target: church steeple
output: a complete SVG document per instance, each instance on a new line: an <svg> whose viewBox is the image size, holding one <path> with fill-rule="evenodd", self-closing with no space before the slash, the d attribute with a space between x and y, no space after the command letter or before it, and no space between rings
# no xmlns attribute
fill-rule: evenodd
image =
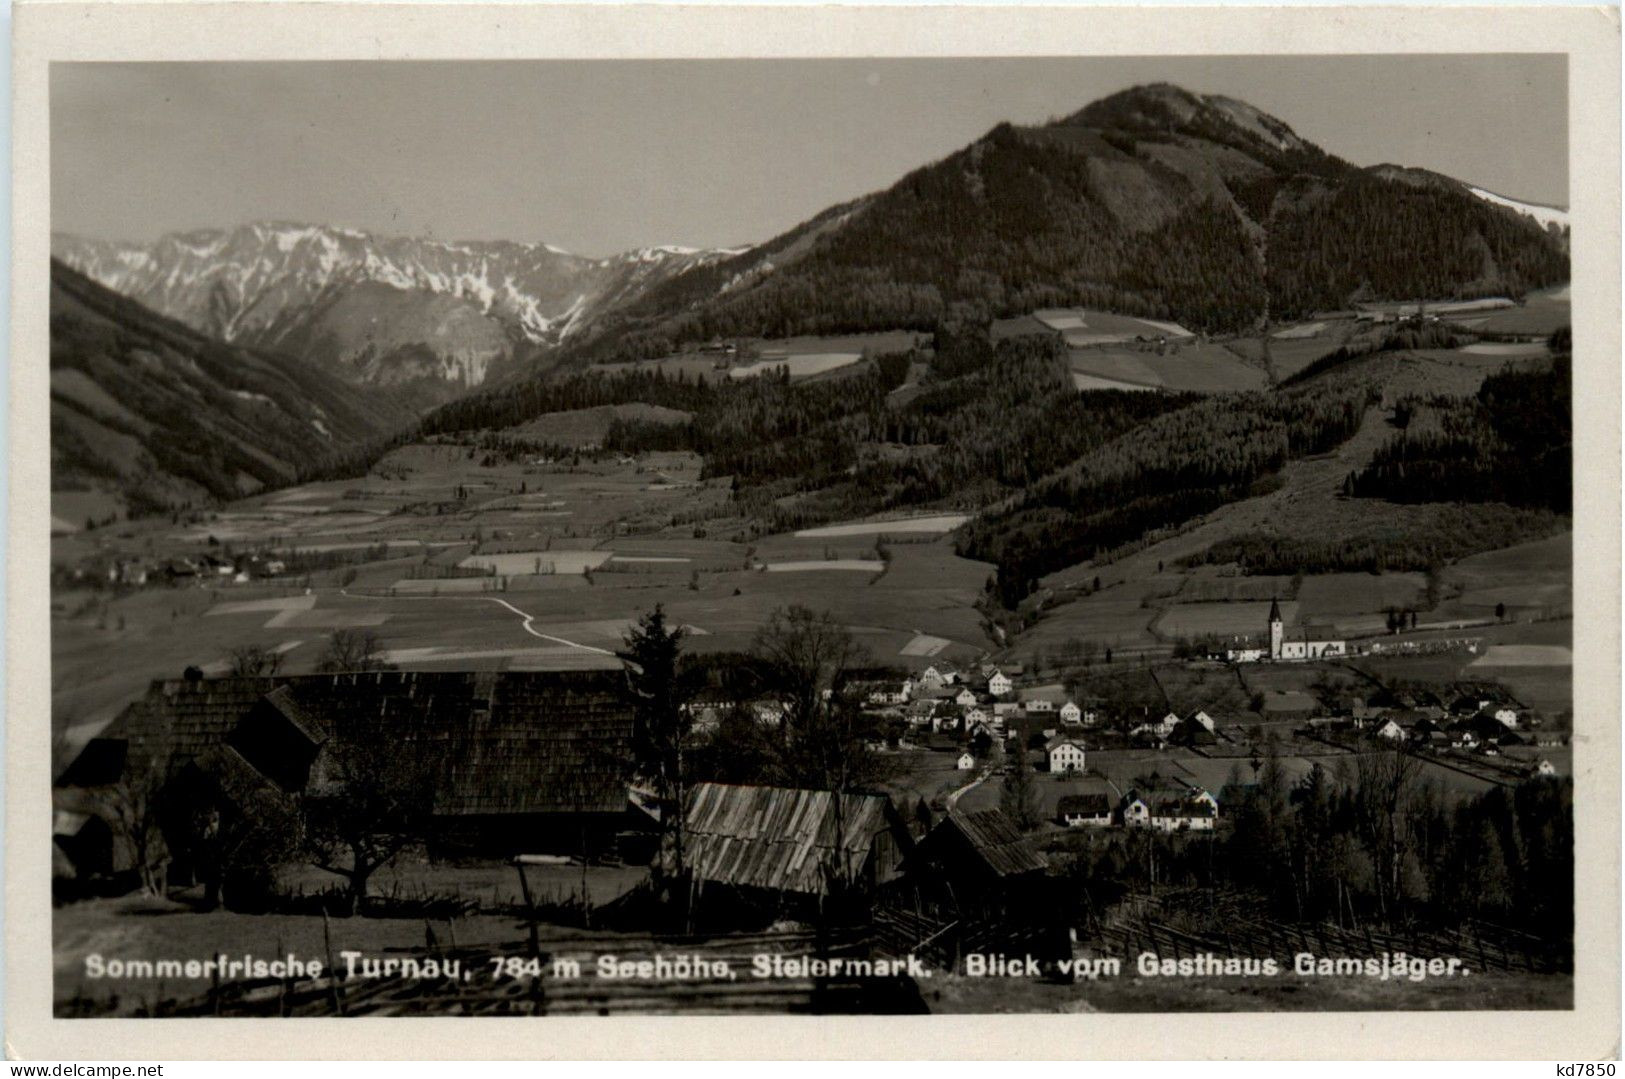
<svg viewBox="0 0 1625 1079"><path fill-rule="evenodd" d="M1269 614L1269 623L1279 623L1283 621L1277 599L1272 598L1272 605Z"/></svg>
<svg viewBox="0 0 1625 1079"><path fill-rule="evenodd" d="M1272 598L1272 604L1269 614L1268 630L1269 642L1269 654L1271 659L1282 659L1284 638L1282 618L1278 600Z"/></svg>

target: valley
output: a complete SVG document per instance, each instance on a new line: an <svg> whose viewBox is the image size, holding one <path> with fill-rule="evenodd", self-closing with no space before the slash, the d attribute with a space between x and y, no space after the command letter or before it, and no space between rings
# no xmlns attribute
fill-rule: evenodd
<svg viewBox="0 0 1625 1079"><path fill-rule="evenodd" d="M1041 124L1001 123L960 149L742 249L650 247L595 260L539 243L380 236L341 226L258 222L125 244L57 234L52 258L50 682L60 948L149 909L117 893L140 887L173 924L131 934L148 947L215 938L249 914L301 941L336 915L346 938L417 948L369 919L421 920L428 943L517 950L617 933L776 937L847 916L864 949L929 956L947 988L898 986L897 1008L976 1009L986 998L950 978L970 941L1077 956L1164 937L1176 948L1275 953L1311 928L1357 950L1376 931L1409 948L1499 945L1501 959L1467 1007L1507 989L1519 1003L1558 1008L1572 995L1571 801L1576 748L1572 340L1567 215L1426 170L1349 164L1245 102L1158 83L1116 93ZM197 999L135 1003L58 979L59 1012L196 1010ZM1399 1007L1414 998L1342 989L1301 1006ZM151 879L163 859L135 841L168 829L177 884ZM144 805L151 829L103 819L120 798ZM1071 980L1041 1006L1068 1007L1095 991ZM1105 1007L1147 1007L1139 989L1094 996Z"/></svg>

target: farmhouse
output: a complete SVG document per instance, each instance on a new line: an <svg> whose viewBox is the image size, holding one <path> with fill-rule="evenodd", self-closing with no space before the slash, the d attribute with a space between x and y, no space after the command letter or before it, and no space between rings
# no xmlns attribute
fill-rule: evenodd
<svg viewBox="0 0 1625 1079"><path fill-rule="evenodd" d="M956 769L962 771L974 770L976 762L975 757L967 751L960 754L956 762Z"/></svg>
<svg viewBox="0 0 1625 1079"><path fill-rule="evenodd" d="M1013 681L1001 671L995 669L989 678L987 688L990 695L997 697L1008 695L1013 690Z"/></svg>
<svg viewBox="0 0 1625 1079"><path fill-rule="evenodd" d="M868 891L897 877L903 858L913 846L906 824L886 796L870 794L838 794L828 791L702 783L691 792L685 819L684 862L697 881L725 886L753 897L797 903L829 894L833 883Z"/></svg>
<svg viewBox="0 0 1625 1079"><path fill-rule="evenodd" d="M973 707L978 703L978 699L976 695L969 687L965 687L953 698L954 702L962 708L969 708Z"/></svg>
<svg viewBox="0 0 1625 1079"><path fill-rule="evenodd" d="M1112 813L1109 797L1104 794L1064 795L1057 802L1057 817L1060 823L1068 827L1104 827L1112 824Z"/></svg>
<svg viewBox="0 0 1625 1079"><path fill-rule="evenodd" d="M1049 771L1054 773L1069 772L1080 772L1085 770L1086 751L1082 743L1063 736L1058 736L1049 740L1045 746Z"/></svg>
<svg viewBox="0 0 1625 1079"><path fill-rule="evenodd" d="M1393 719L1388 719L1374 731L1374 736L1391 742L1404 742L1408 736L1406 731Z"/></svg>
<svg viewBox="0 0 1625 1079"><path fill-rule="evenodd" d="M1205 725L1194 716L1179 721L1169 733L1167 739L1170 744L1186 746L1202 746L1215 744L1217 740L1212 727Z"/></svg>
<svg viewBox="0 0 1625 1079"><path fill-rule="evenodd" d="M1129 732L1130 736L1148 736L1159 741L1165 741L1179 724L1180 720L1177 714L1170 712L1158 720L1141 723L1131 728Z"/></svg>
<svg viewBox="0 0 1625 1079"><path fill-rule="evenodd" d="M1215 804L1209 800L1191 799L1171 799L1159 801L1151 810L1150 825L1154 830L1167 832L1209 830L1214 828L1217 813Z"/></svg>
<svg viewBox="0 0 1625 1079"><path fill-rule="evenodd" d="M1059 716L1063 725L1074 726L1081 725L1083 714L1078 705L1069 700L1063 704L1059 710Z"/></svg>
<svg viewBox="0 0 1625 1079"><path fill-rule="evenodd" d="M628 804L634 722L618 671L565 672L369 672L288 677L158 681L85 748L58 780L58 787L78 790L87 810L105 814L114 787L158 759L177 780L171 789L196 812L236 812L248 799L288 799L333 781L338 748L376 746L380 754L414 753L434 794L425 837L436 850L508 852L579 851L585 832L607 846L618 832L648 819Z"/></svg>

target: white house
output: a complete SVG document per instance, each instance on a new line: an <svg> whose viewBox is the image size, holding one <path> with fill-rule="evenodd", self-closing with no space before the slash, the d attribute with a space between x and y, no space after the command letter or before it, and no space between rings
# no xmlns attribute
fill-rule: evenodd
<svg viewBox="0 0 1625 1079"><path fill-rule="evenodd" d="M1130 828L1149 826L1151 817L1150 809L1146 802L1131 791L1120 806L1120 814L1123 825Z"/></svg>
<svg viewBox="0 0 1625 1079"><path fill-rule="evenodd" d="M1389 719L1380 726L1375 732L1375 736L1392 742L1404 741L1407 736L1405 731L1394 720Z"/></svg>
<svg viewBox="0 0 1625 1079"><path fill-rule="evenodd" d="M1045 699L1031 699L1024 702L1025 711L1030 715L1036 714L1055 713L1055 706L1052 701Z"/></svg>
<svg viewBox="0 0 1625 1079"><path fill-rule="evenodd" d="M1055 737L1046 744L1049 771L1053 773L1080 772L1085 770L1086 752L1082 743L1063 737Z"/></svg>
<svg viewBox="0 0 1625 1079"><path fill-rule="evenodd" d="M961 754L958 758L956 764L957 770L965 771L974 769L976 761L973 755L968 751Z"/></svg>
<svg viewBox="0 0 1625 1079"><path fill-rule="evenodd" d="M965 687L953 698L954 702L962 707L968 708L974 706L978 703L976 695L969 687Z"/></svg>
<svg viewBox="0 0 1625 1079"><path fill-rule="evenodd" d="M921 674L919 680L920 687L931 689L940 689L947 683L943 673L934 666L929 666Z"/></svg>
<svg viewBox="0 0 1625 1079"><path fill-rule="evenodd" d="M1196 710L1189 718L1195 722L1199 723L1210 733L1215 732L1215 722L1204 710Z"/></svg>
<svg viewBox="0 0 1625 1079"><path fill-rule="evenodd" d="M995 697L1008 695L1013 689L1013 684L1010 678L1000 671L995 670L988 682L988 692Z"/></svg>
<svg viewBox="0 0 1625 1079"><path fill-rule="evenodd" d="M1517 729L1519 722L1517 711L1509 707L1501 707L1494 711L1493 718L1511 730Z"/></svg>
<svg viewBox="0 0 1625 1079"><path fill-rule="evenodd" d="M974 724L986 724L989 719L989 714L982 708L978 706L968 709L964 715L965 722L968 727Z"/></svg>
<svg viewBox="0 0 1625 1079"><path fill-rule="evenodd" d="M1063 795L1057 802L1057 816L1060 822L1067 827L1106 827L1112 823L1111 804L1106 794Z"/></svg>
<svg viewBox="0 0 1625 1079"><path fill-rule="evenodd" d="M1080 725L1082 721L1082 711L1074 702L1068 701L1059 709L1060 719L1063 725L1073 726Z"/></svg>
<svg viewBox="0 0 1625 1079"><path fill-rule="evenodd" d="M1151 827L1155 830L1167 832L1209 830L1214 828L1217 812L1215 803L1194 799L1159 801L1151 811L1149 821Z"/></svg>
<svg viewBox="0 0 1625 1079"><path fill-rule="evenodd" d="M1543 758L1537 762L1533 773L1540 776L1553 776L1557 775L1557 770L1550 760Z"/></svg>

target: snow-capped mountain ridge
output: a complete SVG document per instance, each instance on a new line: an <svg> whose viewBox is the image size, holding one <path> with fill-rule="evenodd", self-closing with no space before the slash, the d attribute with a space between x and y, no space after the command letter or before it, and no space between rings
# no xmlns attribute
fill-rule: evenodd
<svg viewBox="0 0 1625 1079"><path fill-rule="evenodd" d="M578 331L604 310L636 297L648 286L729 253L671 246L646 248L605 259L581 258L550 244L379 236L343 227L266 220L228 230L205 229L167 235L147 244L89 240L63 234L53 235L53 254L94 280L201 331L235 343L297 350L338 361L363 381L393 381L387 356L415 345L411 377L436 378L466 387L482 383L493 365L522 344L551 345ZM439 358L439 371L423 364L423 348ZM367 287L382 285L408 296L387 296ZM389 309L390 323L381 322L383 306ZM343 314L342 325L330 325L335 314Z"/></svg>

